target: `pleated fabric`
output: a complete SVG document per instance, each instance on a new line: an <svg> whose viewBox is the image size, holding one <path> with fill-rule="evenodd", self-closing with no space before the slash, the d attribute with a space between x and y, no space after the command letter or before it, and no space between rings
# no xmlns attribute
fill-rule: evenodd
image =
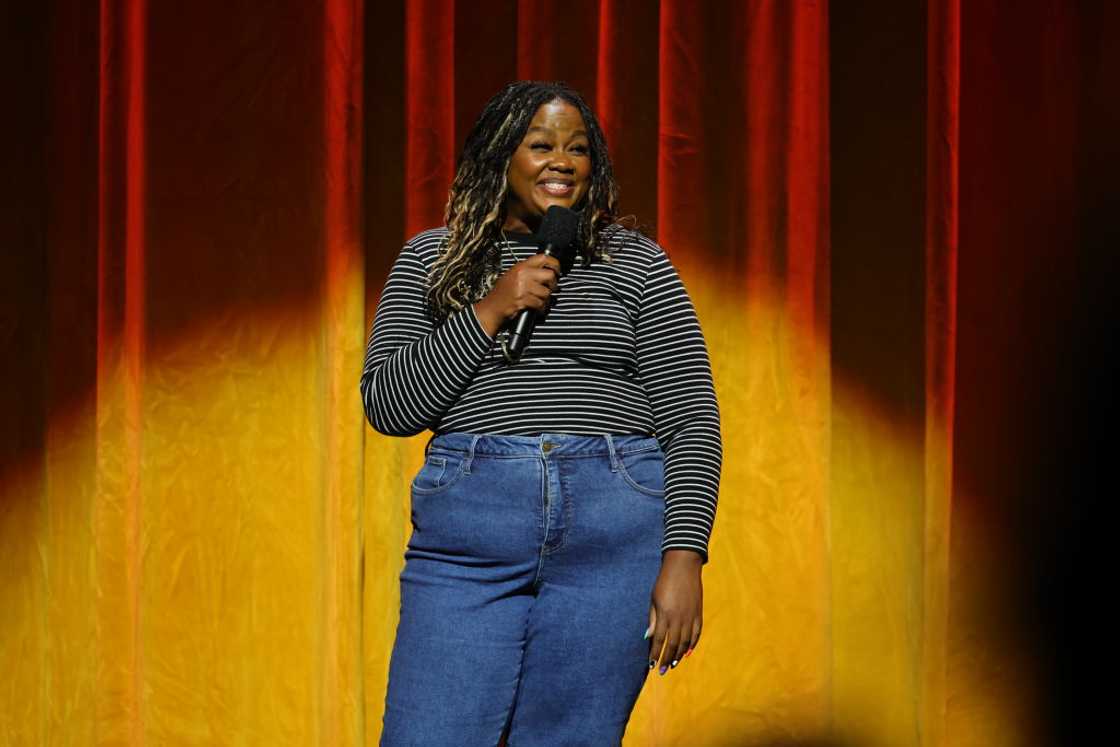
<svg viewBox="0 0 1120 747"><path fill-rule="evenodd" d="M725 446L720 495L704 578L705 626L699 649L669 675L646 682L624 744L717 747L742 744L1045 745L1049 666L1030 627L1032 532L1063 515L1053 438L1076 439L1061 417L1080 382L1060 364L1082 350L1072 331L1093 329L1108 264L1078 248L1102 231L1115 102L1101 95L1118 71L1101 30L1117 26L1112 6L1033 0L1010 9L942 0L924 4L665 0L479 0L225 4L62 0L12 10L0 54L16 79L9 93L12 161L3 190L11 248L0 257L0 336L6 353L0 434L0 668L0 742L7 744L376 744L380 728L409 518L408 481L419 468L426 436L391 438L366 427L357 388L365 341L388 271L406 238L439 225L461 142L488 97L513 78L563 79L581 91L603 119L624 208L666 251L693 300L711 358Z"/></svg>

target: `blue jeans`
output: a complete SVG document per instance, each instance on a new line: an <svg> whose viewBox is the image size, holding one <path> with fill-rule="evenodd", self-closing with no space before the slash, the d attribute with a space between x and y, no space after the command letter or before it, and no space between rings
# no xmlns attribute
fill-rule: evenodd
<svg viewBox="0 0 1120 747"><path fill-rule="evenodd" d="M507 727L509 747L590 746L618 745L649 668L649 641L642 636L648 626L651 592L660 569L664 513L664 461L656 438L638 435L584 436L546 433L534 437L449 433L436 436L412 485L412 530L401 575L400 619L391 657L381 747L494 747Z"/></svg>

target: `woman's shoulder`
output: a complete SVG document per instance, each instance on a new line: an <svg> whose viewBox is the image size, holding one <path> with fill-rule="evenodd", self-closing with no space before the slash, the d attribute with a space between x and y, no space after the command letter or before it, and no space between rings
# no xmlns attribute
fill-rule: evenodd
<svg viewBox="0 0 1120 747"><path fill-rule="evenodd" d="M655 240L638 230L618 224L613 224L604 228L600 234L600 240L614 261L623 261L643 263L649 263L664 255L664 250Z"/></svg>
<svg viewBox="0 0 1120 747"><path fill-rule="evenodd" d="M449 230L444 226L427 229L416 234L406 241L405 249L414 251L422 260L429 261L434 260L442 244L446 239Z"/></svg>

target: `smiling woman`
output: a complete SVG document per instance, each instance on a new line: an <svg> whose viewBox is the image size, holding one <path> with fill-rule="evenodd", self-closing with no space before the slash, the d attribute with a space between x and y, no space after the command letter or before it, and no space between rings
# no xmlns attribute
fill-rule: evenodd
<svg viewBox="0 0 1120 747"><path fill-rule="evenodd" d="M375 430L404 437L433 430L425 464L412 480L412 530L401 576L400 617L391 662L381 744L496 744L504 731L512 745L619 744L642 684L659 659L663 676L699 643L702 619L701 572L714 519L722 455L719 416L706 346L690 299L662 247L621 223L609 154L598 122L579 94L558 83L519 82L509 85L487 104L464 145L446 210L446 224L409 239L389 274L377 310L360 384L366 415ZM536 237L545 212L555 205L574 211L579 224L571 263L538 252ZM507 361L496 342L525 308L539 313L534 335L518 361Z"/></svg>

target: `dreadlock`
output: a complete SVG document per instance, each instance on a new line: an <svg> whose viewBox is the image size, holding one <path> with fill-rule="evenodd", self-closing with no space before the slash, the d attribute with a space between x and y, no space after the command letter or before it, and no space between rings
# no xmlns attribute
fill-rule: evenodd
<svg viewBox="0 0 1120 747"><path fill-rule="evenodd" d="M609 241L602 241L601 230L620 221L617 212L618 192L603 133L598 120L578 92L559 82L521 81L510 83L489 100L466 138L450 190L444 218L449 233L431 270L427 300L430 313L438 320L484 297L500 274L500 254L497 241L506 219L507 172L512 158L539 107L558 98L578 108L586 127L592 164L589 191L573 209L580 215L575 243L580 248L585 268L595 258L610 262Z"/></svg>

